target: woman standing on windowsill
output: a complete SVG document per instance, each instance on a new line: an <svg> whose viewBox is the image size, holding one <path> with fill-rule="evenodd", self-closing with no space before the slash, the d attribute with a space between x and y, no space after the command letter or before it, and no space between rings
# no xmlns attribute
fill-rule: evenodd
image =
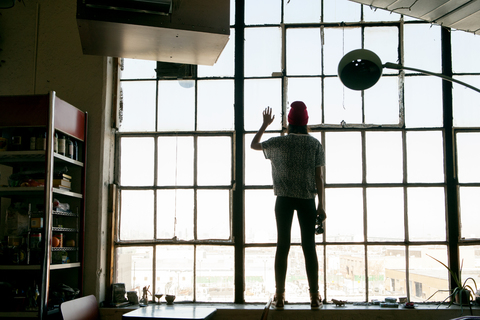
<svg viewBox="0 0 480 320"><path fill-rule="evenodd" d="M283 309L285 301L285 286L288 256L291 238L291 229L294 211L296 210L301 232L301 242L304 255L312 309L317 309L323 306L318 284L318 262L315 245L315 227L317 214L322 222L326 217L324 202L324 182L323 173L325 162L323 147L317 139L307 133L308 114L305 104L300 101L296 101L291 104L288 116L288 135L273 138L260 142L262 135L275 118L270 107L266 108L263 112L263 124L253 139L250 147L255 150L263 150L265 157L271 161L274 192L276 196L275 213L277 228L277 245L275 259L275 275L276 289L274 304L277 309ZM318 195L318 210L315 204L315 195Z"/></svg>

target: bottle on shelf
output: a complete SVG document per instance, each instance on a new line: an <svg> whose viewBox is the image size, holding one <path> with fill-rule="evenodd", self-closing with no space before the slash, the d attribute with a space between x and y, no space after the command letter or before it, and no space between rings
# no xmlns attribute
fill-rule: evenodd
<svg viewBox="0 0 480 320"><path fill-rule="evenodd" d="M36 140L36 144L35 149L38 150L46 150L46 134L45 130L41 129L38 134Z"/></svg>
<svg viewBox="0 0 480 320"><path fill-rule="evenodd" d="M66 144L65 149L66 147L66 153L65 155L70 158L74 159L74 144L68 135L67 137L66 135Z"/></svg>
<svg viewBox="0 0 480 320"><path fill-rule="evenodd" d="M29 140L30 144L28 149L31 151L35 151L37 148L37 137L36 133L34 129L30 129L29 131L28 129L28 134L30 139Z"/></svg>
<svg viewBox="0 0 480 320"><path fill-rule="evenodd" d="M77 141L75 140L73 141L74 147L74 160L78 160L77 161L79 160L79 156L78 154L79 150Z"/></svg>
<svg viewBox="0 0 480 320"><path fill-rule="evenodd" d="M0 151L5 151L7 150L8 140L7 138L3 136L3 132L4 131L0 130Z"/></svg>
<svg viewBox="0 0 480 320"><path fill-rule="evenodd" d="M23 148L22 134L22 130L20 129L15 129L12 134L10 146L12 151L21 151Z"/></svg>
<svg viewBox="0 0 480 320"><path fill-rule="evenodd" d="M58 134L59 133L55 132L54 139L54 146L53 146L55 154L56 153L58 153Z"/></svg>
<svg viewBox="0 0 480 320"><path fill-rule="evenodd" d="M65 136L64 134L60 134L58 140L58 153L65 156L66 154L66 141Z"/></svg>

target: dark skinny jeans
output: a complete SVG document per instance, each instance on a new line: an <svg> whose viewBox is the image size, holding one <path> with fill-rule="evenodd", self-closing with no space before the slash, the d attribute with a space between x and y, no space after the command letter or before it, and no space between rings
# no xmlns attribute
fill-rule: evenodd
<svg viewBox="0 0 480 320"><path fill-rule="evenodd" d="M294 212L296 209L301 232L301 243L304 256L308 281L311 293L315 293L319 291L318 280L318 262L315 244L315 224L317 212L314 199L305 199L277 196L275 207L275 212L277 228L277 245L275 259L275 271L276 291L280 293L285 291L285 284L287 271L288 257L291 241L291 230Z"/></svg>

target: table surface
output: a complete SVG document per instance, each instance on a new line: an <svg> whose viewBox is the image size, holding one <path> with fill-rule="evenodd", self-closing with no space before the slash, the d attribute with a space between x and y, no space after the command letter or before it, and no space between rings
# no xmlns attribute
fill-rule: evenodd
<svg viewBox="0 0 480 320"><path fill-rule="evenodd" d="M123 320L136 319L151 319L174 320L206 320L211 318L217 312L216 308L188 305L180 305L176 304L172 305L160 304L162 305L152 304L146 307L141 307L133 311L123 314L122 318Z"/></svg>

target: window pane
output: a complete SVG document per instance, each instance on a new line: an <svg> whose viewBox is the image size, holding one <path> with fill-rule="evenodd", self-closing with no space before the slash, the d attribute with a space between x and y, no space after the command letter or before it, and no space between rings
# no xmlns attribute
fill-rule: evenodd
<svg viewBox="0 0 480 320"><path fill-rule="evenodd" d="M193 186L193 157L194 153L193 142L193 137L173 136L158 137L158 179L157 184L160 186Z"/></svg>
<svg viewBox="0 0 480 320"><path fill-rule="evenodd" d="M408 67L421 69L432 72L441 73L441 35L440 31L442 27L428 24L404 24L404 41L405 51L404 65ZM412 72L406 70L407 73Z"/></svg>
<svg viewBox="0 0 480 320"><path fill-rule="evenodd" d="M158 62L154 61L131 59L124 58L123 61L124 66L121 75L121 79L156 79L156 69L157 63Z"/></svg>
<svg viewBox="0 0 480 320"><path fill-rule="evenodd" d="M202 302L234 302L234 252L233 247L207 246L198 246L196 258L196 300Z"/></svg>
<svg viewBox="0 0 480 320"><path fill-rule="evenodd" d="M316 0L305 0L301 1L283 1L284 5L284 23L302 23L313 22L313 23L321 21L321 2Z"/></svg>
<svg viewBox="0 0 480 320"><path fill-rule="evenodd" d="M193 131L195 127L195 81L191 80L175 80L171 81L159 81L158 96L158 131Z"/></svg>
<svg viewBox="0 0 480 320"><path fill-rule="evenodd" d="M268 128L268 130L281 130L282 124L282 119L281 115L282 111L282 84L281 79L252 79L244 81L244 124L245 130L253 130L257 131L261 126L263 122L263 110L269 106L272 108L272 114L275 115L275 120Z"/></svg>
<svg viewBox="0 0 480 320"><path fill-rule="evenodd" d="M120 83L123 93L123 116L120 129L119 130L123 132L140 131L138 132L155 131L155 112L156 104L155 100L156 92L156 85L155 81L142 81L128 82L124 81Z"/></svg>
<svg viewBox="0 0 480 320"><path fill-rule="evenodd" d="M124 137L120 139L121 157L120 162L121 170L121 185L126 186L153 186L154 168L154 139L151 137Z"/></svg>
<svg viewBox="0 0 480 320"><path fill-rule="evenodd" d="M480 169L479 165L480 161L480 132L470 132L466 133L456 133L457 151L458 175L458 179L460 183L480 182Z"/></svg>
<svg viewBox="0 0 480 320"><path fill-rule="evenodd" d="M462 85L454 83L453 86L453 101L454 127L480 127L480 93ZM457 76L453 78L478 88L480 88L480 76Z"/></svg>
<svg viewBox="0 0 480 320"><path fill-rule="evenodd" d="M258 302L262 303L274 295L275 291L275 274L274 267L275 247L259 248L245 248L245 302Z"/></svg>
<svg viewBox="0 0 480 320"><path fill-rule="evenodd" d="M245 239L246 243L276 243L277 237L275 217L274 209L276 197L271 189L267 190L245 190Z"/></svg>
<svg viewBox="0 0 480 320"><path fill-rule="evenodd" d="M442 301L447 298L449 294L446 290L449 288L448 271L446 268L432 258L432 257L448 265L447 250L446 246L413 246L409 248L409 275L410 301L415 302L423 302L430 297L429 302Z"/></svg>
<svg viewBox="0 0 480 320"><path fill-rule="evenodd" d="M328 188L325 190L326 194L326 208L327 218L325 222L326 234L326 240L329 242L343 242L364 241L363 207L363 191L359 188Z"/></svg>
<svg viewBox="0 0 480 320"><path fill-rule="evenodd" d="M445 202L445 192L444 188L408 188L408 219L409 241L446 241L446 225Z"/></svg>
<svg viewBox="0 0 480 320"><path fill-rule="evenodd" d="M288 75L321 75L321 33L320 28L300 28L298 29L287 29L286 34L286 69Z"/></svg>
<svg viewBox="0 0 480 320"><path fill-rule="evenodd" d="M264 302L275 293L275 279L274 264L275 248L246 248L245 253L245 273L246 287L245 298L246 302ZM288 258L288 263L285 292L289 303L302 303L309 302L309 298L308 293L309 287L305 269L305 261L303 252L300 246L291 246ZM319 263L320 272L319 281L320 292L323 292L323 283L322 279L323 269L323 255L321 247L317 247L317 256Z"/></svg>
<svg viewBox="0 0 480 320"><path fill-rule="evenodd" d="M402 241L405 239L404 228L404 197L402 188L368 188L366 193L367 197L367 237L368 241Z"/></svg>
<svg viewBox="0 0 480 320"><path fill-rule="evenodd" d="M287 103L288 105L295 101L302 101L306 104L309 117L308 122L309 125L322 124L322 119L321 82L321 78L287 78L288 83L287 94L288 99Z"/></svg>
<svg viewBox="0 0 480 320"><path fill-rule="evenodd" d="M362 123L362 108L361 91L351 90L345 87L337 77L333 78L325 78L324 83L324 102L325 124L334 124L338 125L342 123L349 124L357 123Z"/></svg>
<svg viewBox="0 0 480 320"><path fill-rule="evenodd" d="M398 77L381 77L376 85L369 89L364 91L365 107L365 124L399 124L399 102Z"/></svg>
<svg viewBox="0 0 480 320"><path fill-rule="evenodd" d="M410 128L435 127L439 127L443 126L443 111L442 88L442 79L435 77L425 76L405 77L404 88L405 125Z"/></svg>
<svg viewBox="0 0 480 320"><path fill-rule="evenodd" d="M480 231L478 227L480 224L480 216L479 212L480 204L480 199L478 195L480 194L480 187L460 187L459 190L460 214L461 220L461 237L465 239L476 239L480 238Z"/></svg>
<svg viewBox="0 0 480 320"><path fill-rule="evenodd" d="M182 301L193 301L193 284L194 274L193 270L194 266L194 247L182 245L183 246L161 245L163 246L156 246L156 268L155 291L157 293L176 295L175 302Z"/></svg>
<svg viewBox="0 0 480 320"><path fill-rule="evenodd" d="M462 277L461 278L462 283L469 277L473 279L477 285L480 281L480 274L478 271L480 267L480 245L474 246L460 246L460 260L463 261ZM466 283L474 288L475 286L472 280L470 280ZM477 300L478 298L478 290L477 292Z"/></svg>
<svg viewBox="0 0 480 320"><path fill-rule="evenodd" d="M197 190L197 239L230 239L230 194L229 190Z"/></svg>
<svg viewBox="0 0 480 320"><path fill-rule="evenodd" d="M347 27L340 28L324 28L324 41L323 48L324 62L323 66L325 75L338 75L338 65L342 57L349 52L356 49L361 48L362 44L361 43L362 36L361 35L361 28Z"/></svg>
<svg viewBox="0 0 480 320"><path fill-rule="evenodd" d="M443 143L442 133L438 131L433 131L429 132L407 132L407 178L408 182L444 182Z"/></svg>
<svg viewBox="0 0 480 320"><path fill-rule="evenodd" d="M364 48L372 51L377 54L383 63L390 62L395 63L399 60L398 53L398 27L371 27L369 28L365 28L365 33ZM398 70L392 70L384 68L382 73L398 73ZM383 11L379 9L378 11ZM368 92L369 90L365 91Z"/></svg>
<svg viewBox="0 0 480 320"><path fill-rule="evenodd" d="M476 36L476 34L468 32L451 32L452 52L452 68L454 73L465 73L480 72L480 62L477 53L480 52L480 38Z"/></svg>
<svg viewBox="0 0 480 320"><path fill-rule="evenodd" d="M120 231L120 240L152 240L154 236L154 195L152 190L122 190L120 195L121 197L121 208Z"/></svg>
<svg viewBox="0 0 480 320"><path fill-rule="evenodd" d="M245 0L245 25L264 24L280 24L281 20L281 3L277 0L264 0L260 1L256 0Z"/></svg>
<svg viewBox="0 0 480 320"><path fill-rule="evenodd" d="M125 283L126 291L137 291L137 295L138 293L140 298L143 286L151 286L153 282L153 247L132 247L117 247L115 251L115 277L116 275L115 283ZM153 298L150 294L148 298Z"/></svg>
<svg viewBox="0 0 480 320"><path fill-rule="evenodd" d="M202 131L219 130L233 130L234 124L234 89L232 80L206 80L202 81L198 81L198 107L197 129Z"/></svg>
<svg viewBox="0 0 480 320"><path fill-rule="evenodd" d="M356 21L360 21L361 16L361 5L347 0L338 0L334 1L323 1L324 9L324 13L323 22L339 22Z"/></svg>
<svg viewBox="0 0 480 320"><path fill-rule="evenodd" d="M271 162L265 158L263 151L254 150L249 147L254 136L253 133L245 136L245 184L248 185L273 185L271 170ZM269 133L263 135L261 141L265 141L274 136L278 136L278 134L267 134Z"/></svg>
<svg viewBox="0 0 480 320"><path fill-rule="evenodd" d="M176 238L180 240L193 240L194 204L194 194L192 189L177 189L173 190L157 190L157 239L169 239Z"/></svg>
<svg viewBox="0 0 480 320"><path fill-rule="evenodd" d="M273 72L282 72L281 61L281 29L276 27L274 28L245 28L245 57L244 61L245 65L244 71L246 77L257 76L271 76Z"/></svg>
<svg viewBox="0 0 480 320"><path fill-rule="evenodd" d="M366 178L368 183L401 183L403 180L403 163L402 140L402 132L383 132L366 132Z"/></svg>
<svg viewBox="0 0 480 320"><path fill-rule="evenodd" d="M358 183L362 181L362 149L361 136L359 132L327 132L324 145L325 149L326 163L326 183Z"/></svg>
<svg viewBox="0 0 480 320"><path fill-rule="evenodd" d="M197 67L198 77L234 77L234 59L235 37L235 29L231 28L230 31L230 36L228 41L225 47L221 53L218 59L213 66L198 65Z"/></svg>
<svg viewBox="0 0 480 320"><path fill-rule="evenodd" d="M197 181L198 185L231 185L232 181L232 163L231 137L220 137L199 137L198 140L198 155L197 153L198 161L197 168L198 166Z"/></svg>
<svg viewBox="0 0 480 320"><path fill-rule="evenodd" d="M407 293L405 248L402 246L368 246L368 265L369 299L374 300L384 301L386 297L404 297Z"/></svg>
<svg viewBox="0 0 480 320"><path fill-rule="evenodd" d="M326 264L327 268L326 272L327 286L327 299L330 300L332 299L354 301L366 301L365 262L365 251L364 246L358 245L358 246L353 245L349 246L326 246Z"/></svg>

